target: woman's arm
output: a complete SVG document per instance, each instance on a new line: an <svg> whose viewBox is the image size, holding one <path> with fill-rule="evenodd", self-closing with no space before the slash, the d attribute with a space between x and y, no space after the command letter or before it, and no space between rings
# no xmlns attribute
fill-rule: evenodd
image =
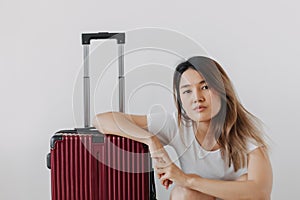
<svg viewBox="0 0 300 200"><path fill-rule="evenodd" d="M112 134L128 138L148 145L150 153L158 152L162 150L163 146L157 137L148 131L147 119L147 115L131 115L119 112L107 112L103 113L97 114L93 120L93 126L97 129L104 134ZM167 188L173 183L170 180L165 180L161 183Z"/></svg>
<svg viewBox="0 0 300 200"><path fill-rule="evenodd" d="M226 181L218 180L206 179L194 174L185 174L173 164L166 166L159 164L155 167L158 168L158 173L164 174L161 178L161 182L165 179L169 179L174 182L182 186L213 196L223 199L228 199L232 200L237 199L246 199L265 200L270 199L270 196L272 188L272 170L270 162L268 157L263 148L259 148L249 153L248 168L248 179L244 181Z"/></svg>
<svg viewBox="0 0 300 200"><path fill-rule="evenodd" d="M187 182L187 186L191 188L202 192L208 194L224 199L250 199L263 200L270 199L270 196L272 188L272 170L270 162L268 157L266 153L263 148L259 148L249 153L248 166L248 180L244 181L222 181L206 179L194 175L190 175Z"/></svg>
<svg viewBox="0 0 300 200"><path fill-rule="evenodd" d="M107 112L105 113L101 113L96 115L93 120L93 126L97 129L104 134L112 134L125 137L145 144L149 146L150 152L155 151L163 147L158 141L157 137L148 131L147 126L147 115L131 115L119 112Z"/></svg>

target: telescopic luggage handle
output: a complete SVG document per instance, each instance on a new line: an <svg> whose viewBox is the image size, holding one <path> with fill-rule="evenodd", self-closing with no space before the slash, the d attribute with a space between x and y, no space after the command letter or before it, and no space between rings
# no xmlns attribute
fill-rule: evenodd
<svg viewBox="0 0 300 200"><path fill-rule="evenodd" d="M124 65L124 51L125 37L125 33L114 33L104 32L100 32L98 33L82 33L82 42L84 54L84 73L83 77L84 79L83 83L84 101L84 127L90 127L90 88L89 65L89 47L91 40L108 39L115 39L117 40L118 48L118 53L119 73L119 77L118 75L119 83L119 111L124 113L125 109L125 88Z"/></svg>
<svg viewBox="0 0 300 200"><path fill-rule="evenodd" d="M125 42L125 33L114 33L104 32L101 32L97 33L83 33L82 36L82 45L86 45L91 43L90 42L91 40L104 39L116 39L118 44L124 44Z"/></svg>

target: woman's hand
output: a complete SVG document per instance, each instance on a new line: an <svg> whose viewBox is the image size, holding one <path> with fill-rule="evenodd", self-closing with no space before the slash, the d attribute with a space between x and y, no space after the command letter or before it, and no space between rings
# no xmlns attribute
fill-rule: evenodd
<svg viewBox="0 0 300 200"><path fill-rule="evenodd" d="M155 164L156 163L160 161L159 159L156 159L155 155L159 155L161 152L165 151L164 147L163 146L158 139L155 136L151 138L151 140L148 145L151 156ZM166 189L170 188L169 187L173 182L167 179L163 181L161 181L161 183L164 187L165 186ZM159 179L164 175L162 174L157 173L157 176ZM165 153L167 153L166 151Z"/></svg>
<svg viewBox="0 0 300 200"><path fill-rule="evenodd" d="M163 183L166 181L171 181L173 184L173 182L180 186L185 186L187 182L186 181L188 176L176 165L175 165L169 157L167 151L166 153L165 149L160 149L162 150L158 151L151 155L152 157L156 162L154 163L154 167L156 171L156 172L159 176L161 183Z"/></svg>

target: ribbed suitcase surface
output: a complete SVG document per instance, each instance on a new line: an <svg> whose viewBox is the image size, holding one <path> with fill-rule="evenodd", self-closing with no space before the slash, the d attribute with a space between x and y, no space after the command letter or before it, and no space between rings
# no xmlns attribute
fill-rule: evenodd
<svg viewBox="0 0 300 200"><path fill-rule="evenodd" d="M82 41L84 56L83 90L84 98L84 128L79 128L72 130L63 130L56 133L51 139L51 150L47 157L47 165L51 170L51 176L52 200L155 200L155 191L153 170L151 172L151 159L149 155L147 146L135 141L122 137L110 135L104 135L96 130L90 124L90 93L89 60L89 47L91 40L116 39L118 45L119 81L119 112L125 112L124 61L124 55L125 33L116 33L101 32L97 33L82 33Z"/></svg>
<svg viewBox="0 0 300 200"><path fill-rule="evenodd" d="M113 135L91 134L77 134L71 131L62 131L52 137L50 159L51 172L52 192L52 200L145 200L156 199L150 195L155 195L155 191L151 191L153 182L153 175L151 171L151 162L147 146L141 143L125 138Z"/></svg>

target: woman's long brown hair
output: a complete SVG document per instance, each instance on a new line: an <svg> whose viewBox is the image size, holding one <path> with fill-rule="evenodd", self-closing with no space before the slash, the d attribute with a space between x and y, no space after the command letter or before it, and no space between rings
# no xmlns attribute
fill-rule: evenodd
<svg viewBox="0 0 300 200"><path fill-rule="evenodd" d="M182 121L191 121L184 111L180 97L179 86L182 74L188 69L193 69L199 72L205 80L209 88L215 89L221 98L221 109L215 117L211 119L210 129L209 131L214 134L214 136L220 146L223 157L230 167L232 163L235 171L247 165L247 155L248 151L246 143L251 142L258 146L261 146L267 148L267 144L264 140L263 133L260 120L244 108L239 101L229 78L223 68L217 62L210 58L202 56L195 56L182 63L179 64L176 68L173 79L173 91L175 103L178 111L178 127L182 126Z"/></svg>

